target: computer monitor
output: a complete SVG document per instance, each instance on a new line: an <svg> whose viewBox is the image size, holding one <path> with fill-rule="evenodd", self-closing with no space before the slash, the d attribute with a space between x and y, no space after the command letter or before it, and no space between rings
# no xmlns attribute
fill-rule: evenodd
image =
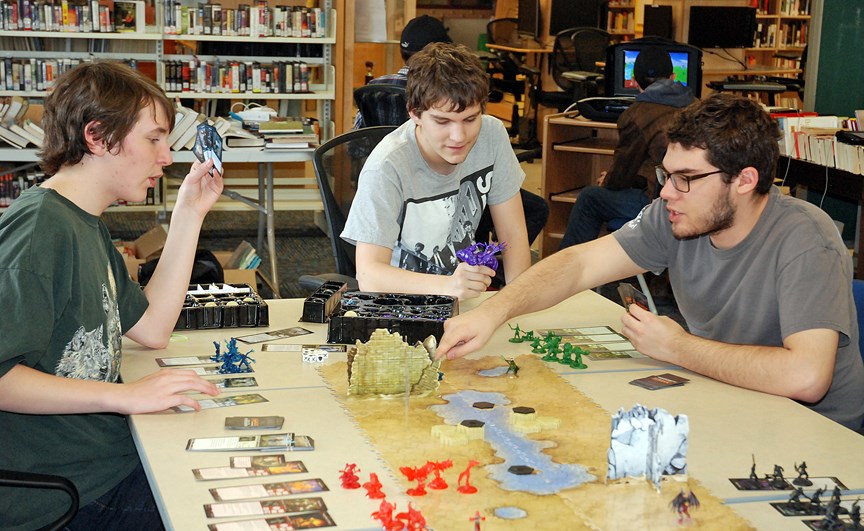
<svg viewBox="0 0 864 531"><path fill-rule="evenodd" d="M600 28L601 0L550 0L549 31L550 36L554 36L561 31L567 29L577 27L587 27Z"/></svg>
<svg viewBox="0 0 864 531"><path fill-rule="evenodd" d="M748 7L720 6L690 6L688 44L702 48L747 48L753 46L756 27L756 8Z"/></svg>
<svg viewBox="0 0 864 531"><path fill-rule="evenodd" d="M667 51L671 57L676 80L689 87L696 98L701 97L702 79L702 50L693 46L663 39L639 39L613 45L607 48L607 53L605 69L605 97L634 96L639 93L639 87L632 75L637 55L647 46L660 47Z"/></svg>
<svg viewBox="0 0 864 531"><path fill-rule="evenodd" d="M533 39L539 38L542 32L541 25L541 9L540 0L519 0L518 5L518 19L517 30L520 37L525 37Z"/></svg>

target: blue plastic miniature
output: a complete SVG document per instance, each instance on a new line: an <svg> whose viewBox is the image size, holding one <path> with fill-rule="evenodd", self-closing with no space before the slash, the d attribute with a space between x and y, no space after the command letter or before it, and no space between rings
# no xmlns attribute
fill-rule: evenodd
<svg viewBox="0 0 864 531"><path fill-rule="evenodd" d="M216 350L215 355L210 358L218 362L223 362L218 372L221 374L231 374L252 372L250 363L256 361L249 355L254 351L251 350L244 354L240 353L237 346L236 338L232 338L226 341L227 351L223 354L221 354L220 344L216 341L213 342Z"/></svg>

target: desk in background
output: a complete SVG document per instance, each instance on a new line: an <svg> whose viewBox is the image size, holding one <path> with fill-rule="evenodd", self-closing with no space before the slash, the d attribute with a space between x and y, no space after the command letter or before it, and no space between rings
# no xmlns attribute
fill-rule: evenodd
<svg viewBox="0 0 864 531"><path fill-rule="evenodd" d="M806 460L812 476L838 476L849 488L853 498L864 491L864 438L790 400L726 385L647 358L590 362L585 372L554 364L547 366L611 414L636 403L689 415L691 428L688 461L692 477L759 529L804 528L798 521L780 516L765 500L784 501L788 492L736 491L727 479L731 477L746 477L754 454L760 471L769 471L774 464L783 464L790 476L791 464ZM285 430L315 437L317 450L287 455L303 461L310 471L301 478L321 477L331 490L320 494L338 525L335 529L379 529L368 515L379 507L377 502L340 487L339 472L348 462L358 463L364 475L376 470L391 501L404 511L409 500L396 478L346 413L337 403L314 366L301 363L299 353L263 352L257 343L254 366L260 387L245 392L260 392L271 401L264 404L207 410L198 413L133 415L130 422L139 452L167 528L185 531L206 528L207 523L202 506L212 501L207 489L229 485L258 484L270 479L252 478L202 482L193 479L191 468L225 465L232 452L185 452L186 441L192 437L228 435L222 426L226 415L281 415L286 417ZM512 321L525 330L607 324L619 331L622 307L588 290L545 311L528 314ZM167 350L151 351L126 341L122 371L124 381L133 381L156 370L156 357L213 354L212 341L258 329L183 331L184 341L172 342ZM692 379L685 387L652 392L627 384L633 378L672 371ZM271 330L295 326L301 313L302 299L270 301ZM472 358L525 351L507 340L514 334L505 326L495 333L483 352L468 356ZM283 342L302 344L325 342L326 324L301 323L314 334L295 337ZM462 529L471 525L458 514L449 522L428 522L433 528ZM475 307L477 300L462 303L463 312ZM532 520L519 525L542 527L541 522ZM274 480L290 480L292 476L277 476Z"/></svg>

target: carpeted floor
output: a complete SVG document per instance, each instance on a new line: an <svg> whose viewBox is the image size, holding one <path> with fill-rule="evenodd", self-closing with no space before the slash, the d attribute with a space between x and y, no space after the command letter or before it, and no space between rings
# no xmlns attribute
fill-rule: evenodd
<svg viewBox="0 0 864 531"><path fill-rule="evenodd" d="M335 262L332 255L329 238L315 225L312 212L289 212L275 212L277 266L280 277L280 292L283 297L306 297L309 293L301 289L297 281L301 275L331 272L335 271ZM232 251L244 240L257 246L257 214L252 212L237 212L215 211L207 214L199 242L199 247L213 251ZM102 215L113 237L126 240L134 239L159 223L154 213L109 213ZM261 251L261 271L269 277L270 267L266 252ZM272 292L266 284L259 281L259 293L266 298L272 297Z"/></svg>

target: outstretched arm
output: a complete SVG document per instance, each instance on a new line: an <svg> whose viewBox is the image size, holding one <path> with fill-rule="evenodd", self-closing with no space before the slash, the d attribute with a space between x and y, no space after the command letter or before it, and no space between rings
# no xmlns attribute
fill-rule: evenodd
<svg viewBox="0 0 864 531"><path fill-rule="evenodd" d="M222 175L215 171L209 175L213 162L209 160L203 163L195 161L180 187L176 204L171 217L171 222L166 242L155 271L144 291L150 305L141 318L132 328L125 332L126 336L143 345L153 348L165 348L181 309L189 283L200 230L205 216L221 194L223 187Z"/></svg>
<svg viewBox="0 0 864 531"><path fill-rule="evenodd" d="M113 412L123 414L147 413L167 410L175 406L184 405L199 410L200 406L197 401L182 393L193 392L215 395L219 392L215 384L196 375L192 370L164 369L132 383L111 383L60 377L44 373L23 365L17 365L0 378L0 410L28 414L68 414Z"/></svg>
<svg viewBox="0 0 864 531"><path fill-rule="evenodd" d="M602 238L562 250L544 259L527 270L512 283L471 311L447 320L444 325L445 331L436 353L436 357L458 358L481 348L499 326L516 316L548 308L573 295L601 284L635 275L645 271L632 261L611 234Z"/></svg>
<svg viewBox="0 0 864 531"><path fill-rule="evenodd" d="M812 329L793 334L785 338L783 347L728 344L691 335L679 325L667 317L655 315L635 305L630 305L630 312L622 317L623 331L639 352L650 357L678 365L703 375L737 386L813 403L821 399L828 390L832 381L839 336L837 331L826 329Z"/></svg>
<svg viewBox="0 0 864 531"><path fill-rule="evenodd" d="M357 279L360 289L366 291L449 295L462 300L476 297L488 288L495 271L485 266L473 266L463 263L458 265L453 275L437 275L404 270L390 265L392 251L388 248L372 244L358 242L356 249Z"/></svg>

